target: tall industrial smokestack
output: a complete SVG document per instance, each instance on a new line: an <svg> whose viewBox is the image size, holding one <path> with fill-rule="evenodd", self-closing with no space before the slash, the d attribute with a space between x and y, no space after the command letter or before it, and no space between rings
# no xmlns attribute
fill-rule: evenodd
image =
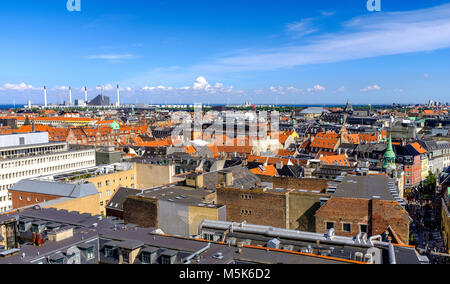
<svg viewBox="0 0 450 284"><path fill-rule="evenodd" d="M88 103L87 99L88 101L87 92L87 87L84 87L84 93L85 97L84 95L85 101L86 105Z"/></svg>
<svg viewBox="0 0 450 284"><path fill-rule="evenodd" d="M44 107L47 107L47 90L45 85L44 88Z"/></svg>
<svg viewBox="0 0 450 284"><path fill-rule="evenodd" d="M70 86L69 89L69 105L72 106L72 91Z"/></svg>
<svg viewBox="0 0 450 284"><path fill-rule="evenodd" d="M117 107L120 107L120 88L118 84L117 87Z"/></svg>

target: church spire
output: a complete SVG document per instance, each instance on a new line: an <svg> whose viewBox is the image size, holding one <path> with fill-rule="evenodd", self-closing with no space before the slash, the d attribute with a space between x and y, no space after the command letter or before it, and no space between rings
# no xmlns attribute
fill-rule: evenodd
<svg viewBox="0 0 450 284"><path fill-rule="evenodd" d="M386 151L384 155L384 161L383 168L386 169L390 168L394 168L396 167L395 162L396 156L394 150L393 151L392 140L391 135L389 135L388 145Z"/></svg>

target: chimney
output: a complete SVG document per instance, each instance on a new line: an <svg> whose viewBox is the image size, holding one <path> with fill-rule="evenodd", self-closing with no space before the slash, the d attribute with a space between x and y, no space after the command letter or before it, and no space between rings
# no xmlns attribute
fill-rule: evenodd
<svg viewBox="0 0 450 284"><path fill-rule="evenodd" d="M69 104L71 107L72 103L72 91L70 86L69 88Z"/></svg>
<svg viewBox="0 0 450 284"><path fill-rule="evenodd" d="M45 85L44 88L44 107L47 107L47 90Z"/></svg>
<svg viewBox="0 0 450 284"><path fill-rule="evenodd" d="M283 167L283 161L277 161L276 164L276 169L282 169Z"/></svg>
<svg viewBox="0 0 450 284"><path fill-rule="evenodd" d="M87 104L88 97L87 96L87 87L85 86L84 88L85 102Z"/></svg>
<svg viewBox="0 0 450 284"><path fill-rule="evenodd" d="M120 107L120 88L118 84L117 87L117 107Z"/></svg>
<svg viewBox="0 0 450 284"><path fill-rule="evenodd" d="M233 174L232 172L220 171L218 173L218 184L220 184L226 187L232 186L233 184Z"/></svg>

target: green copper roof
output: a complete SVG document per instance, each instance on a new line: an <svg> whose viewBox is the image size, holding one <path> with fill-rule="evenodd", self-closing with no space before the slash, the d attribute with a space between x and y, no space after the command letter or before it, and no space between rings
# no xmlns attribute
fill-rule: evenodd
<svg viewBox="0 0 450 284"><path fill-rule="evenodd" d="M120 130L120 125L115 121L111 123L110 126L113 130Z"/></svg>
<svg viewBox="0 0 450 284"><path fill-rule="evenodd" d="M391 136L389 136L388 145L386 151L384 155L384 161L383 168L385 168L385 169L392 165L393 166L395 167L395 162L396 156L394 151L393 150L392 141Z"/></svg>

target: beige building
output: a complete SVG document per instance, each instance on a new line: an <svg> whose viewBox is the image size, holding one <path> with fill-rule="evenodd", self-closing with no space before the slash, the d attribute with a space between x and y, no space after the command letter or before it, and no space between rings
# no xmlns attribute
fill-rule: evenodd
<svg viewBox="0 0 450 284"><path fill-rule="evenodd" d="M120 187L137 188L136 168L136 164L129 164L125 168L115 169L111 169L111 171L104 173L100 173L99 175L92 177L86 179L86 181L94 184L98 191L99 209L99 214L106 215L106 210L105 208L109 201L115 193Z"/></svg>

